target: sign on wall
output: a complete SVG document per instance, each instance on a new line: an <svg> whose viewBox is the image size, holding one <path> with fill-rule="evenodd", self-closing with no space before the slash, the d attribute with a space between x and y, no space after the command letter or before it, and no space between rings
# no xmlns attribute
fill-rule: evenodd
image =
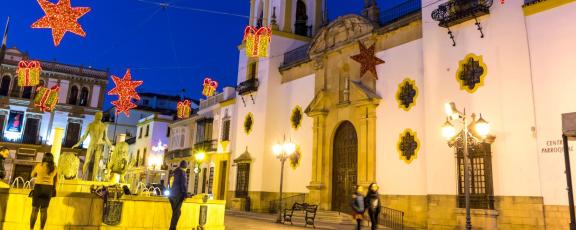
<svg viewBox="0 0 576 230"><path fill-rule="evenodd" d="M22 131L24 116L24 112L22 111L10 111L8 122L6 130L8 132L14 132L19 133Z"/></svg>

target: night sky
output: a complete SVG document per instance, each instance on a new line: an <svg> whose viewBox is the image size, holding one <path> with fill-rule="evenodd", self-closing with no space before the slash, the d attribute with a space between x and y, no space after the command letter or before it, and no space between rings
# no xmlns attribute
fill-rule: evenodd
<svg viewBox="0 0 576 230"><path fill-rule="evenodd" d="M162 9L160 6L135 0L71 0L73 7L92 7L91 11L79 20L87 34L86 39L67 32L59 47L54 47L50 29L31 29L30 25L45 14L35 0L3 0L0 6L0 27L3 32L7 16L11 17L8 41L8 47L16 47L23 51L28 52L33 59L52 60L68 64L88 66L104 70L109 69L111 74L122 77L126 68L131 68L133 79L145 81L138 91L178 95L182 88L186 88L186 95L193 98L200 98L202 81L207 75L219 81L221 86L236 86L239 53L237 47L241 42L244 28L248 22L248 18L200 12L190 10L171 8ZM176 6L219 11L242 15L249 15L249 0L244 0L149 0L159 2L170 2ZM361 13L364 0L328 0L329 19L350 13ZM382 10L389 8L403 0L377 0ZM113 85L111 80L108 89Z"/></svg>

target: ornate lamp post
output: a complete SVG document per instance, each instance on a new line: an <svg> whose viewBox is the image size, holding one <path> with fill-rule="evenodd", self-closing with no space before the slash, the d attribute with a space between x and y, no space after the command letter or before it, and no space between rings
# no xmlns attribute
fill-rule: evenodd
<svg viewBox="0 0 576 230"><path fill-rule="evenodd" d="M200 171L200 166L201 164L204 160L206 156L206 153L202 151L201 151L194 154L195 160L195 166L194 170L195 174L198 174Z"/></svg>
<svg viewBox="0 0 576 230"><path fill-rule="evenodd" d="M454 102L450 102L445 105L445 111L448 117L442 128L442 134L450 143L461 131L463 134L464 170L464 189L465 197L466 219L466 230L472 230L470 211L470 189L471 185L470 180L471 174L468 138L474 136L469 134L471 131L479 135L482 139L487 137L490 131L490 125L480 116L479 120L475 120L475 114L472 114L472 125L469 124L467 120L465 108L464 108L463 112L458 111ZM452 123L457 123L462 125L460 132L458 132ZM469 129L473 128L473 130Z"/></svg>
<svg viewBox="0 0 576 230"><path fill-rule="evenodd" d="M274 154L281 162L280 186L279 212L278 213L277 223L282 223L282 209L283 187L283 178L285 161L294 153L296 149L296 145L294 143L288 142L283 143L285 144L278 144L274 145L272 149Z"/></svg>

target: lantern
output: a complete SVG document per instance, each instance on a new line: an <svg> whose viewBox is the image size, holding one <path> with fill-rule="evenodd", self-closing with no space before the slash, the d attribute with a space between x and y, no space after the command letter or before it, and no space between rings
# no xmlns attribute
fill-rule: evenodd
<svg viewBox="0 0 576 230"><path fill-rule="evenodd" d="M49 112L53 110L57 104L58 102L59 85L56 85L51 88L49 88L41 86L36 89L36 95L34 99L34 105L39 108L43 111L45 112Z"/></svg>
<svg viewBox="0 0 576 230"><path fill-rule="evenodd" d="M207 97L213 96L218 86L218 82L213 80L210 78L205 78L203 84L203 90L202 94Z"/></svg>
<svg viewBox="0 0 576 230"><path fill-rule="evenodd" d="M18 77L18 84L20 87L31 86L36 86L39 84L41 71L41 65L39 61L29 61L23 60L18 63L17 73Z"/></svg>
<svg viewBox="0 0 576 230"><path fill-rule="evenodd" d="M186 119L190 117L191 111L191 106L190 108L191 103L189 100L185 100L183 101L179 101L177 104L177 117L180 119Z"/></svg>
<svg viewBox="0 0 576 230"><path fill-rule="evenodd" d="M249 57L268 57L268 47L271 41L272 35L272 29L268 27L261 27L259 28L251 26L246 26L244 34L244 41L246 45L246 55Z"/></svg>

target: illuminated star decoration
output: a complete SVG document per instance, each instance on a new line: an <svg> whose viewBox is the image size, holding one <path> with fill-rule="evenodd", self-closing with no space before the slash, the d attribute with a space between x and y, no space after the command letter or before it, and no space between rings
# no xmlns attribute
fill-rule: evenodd
<svg viewBox="0 0 576 230"><path fill-rule="evenodd" d="M112 79L115 85L113 89L108 92L108 95L118 95L119 99L110 103L116 107L116 115L123 113L129 118L129 111L132 109L138 107L133 103L132 99L140 100L140 97L136 91L136 88L141 85L144 81L132 81L130 69L127 69L126 73L122 79L116 76L112 75Z"/></svg>
<svg viewBox="0 0 576 230"><path fill-rule="evenodd" d="M81 17L91 10L89 7L76 7L72 8L71 5L70 0L59 0L59 2L55 4L47 0L38 0L38 3L45 13L45 16L32 24L32 28L47 28L52 29L53 40L55 47L59 45L66 32L70 32L80 36L85 37L86 33L77 21Z"/></svg>
<svg viewBox="0 0 576 230"><path fill-rule="evenodd" d="M377 65L385 63L385 61L384 61L379 58L375 56L375 45L370 46L370 48L366 48L361 42L358 42L360 47L360 54L355 55L350 58L354 60L361 64L361 77L362 77L368 72L372 72L374 75L377 80L378 78L376 67Z"/></svg>

